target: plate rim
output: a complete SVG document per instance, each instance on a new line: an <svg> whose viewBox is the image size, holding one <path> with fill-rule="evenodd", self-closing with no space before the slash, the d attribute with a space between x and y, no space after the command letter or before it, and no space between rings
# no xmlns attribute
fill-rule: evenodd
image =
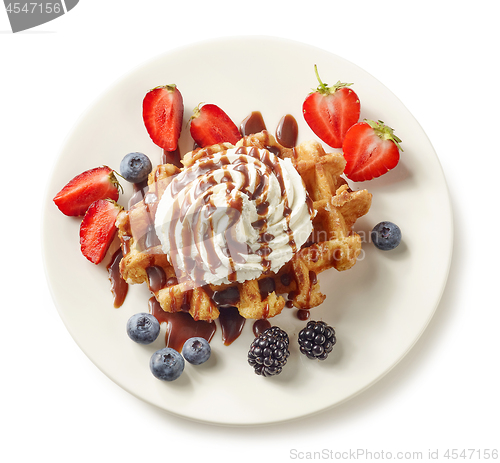
<svg viewBox="0 0 500 463"><path fill-rule="evenodd" d="M427 135L414 116L397 96L381 82L367 71L343 57L323 48L293 40L269 36L255 35L246 36L220 37L182 45L162 53L131 68L128 72L116 79L104 91L99 92L82 113L67 134L54 160L50 176L46 184L44 197L45 201L42 211L41 231L42 253L43 266L50 293L59 314L66 328L78 346L85 354L106 376L123 389L140 399L165 411L174 416L202 423L232 426L251 426L293 421L324 412L342 404L365 391L395 368L419 340L433 318L446 288L453 257L454 231L453 211L450 192L443 168L436 151ZM69 145L72 136L79 126L111 89L125 81L133 74L148 66L165 59L174 52L178 52L203 45L223 43L236 39L243 43L247 41L260 42L270 40L274 42L284 43L290 46L299 46L316 50L339 59L360 70L385 87L399 102L418 125L430 146L440 169L440 175L446 192L448 240L444 273L439 293L426 321L422 326L418 335L414 338L413 342L399 357L391 366L363 387L336 403L327 405L323 408L293 417L288 418L249 423L237 422L232 423L206 420L180 414L162 407L150 400L137 394L132 390L119 382L105 371L91 358L73 330L62 307L58 303L56 293L49 275L49 270L47 266L47 250L48 216L46 212L51 203L50 186L53 182L56 169Z"/></svg>

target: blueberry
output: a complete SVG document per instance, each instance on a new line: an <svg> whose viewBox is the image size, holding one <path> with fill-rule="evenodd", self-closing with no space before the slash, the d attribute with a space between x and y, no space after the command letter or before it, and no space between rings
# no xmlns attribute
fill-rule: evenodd
<svg viewBox="0 0 500 463"><path fill-rule="evenodd" d="M384 221L379 223L372 229L371 234L371 238L373 242L376 247L382 250L390 250L396 248L400 244L402 236L401 231L399 227L393 223L388 221Z"/></svg>
<svg viewBox="0 0 500 463"><path fill-rule="evenodd" d="M138 313L129 318L127 325L127 334L132 340L140 344L150 344L156 340L160 331L160 325L157 319L152 315L148 313Z"/></svg>
<svg viewBox="0 0 500 463"><path fill-rule="evenodd" d="M198 365L203 363L207 361L211 354L211 349L210 345L206 339L201 337L192 337L186 341L182 349L182 355L184 356L185 360L194 365Z"/></svg>
<svg viewBox="0 0 500 463"><path fill-rule="evenodd" d="M126 155L122 160L120 164L120 172L123 178L132 183L139 183L146 180L149 174L152 170L152 165L150 159L145 154L138 152L133 152Z"/></svg>
<svg viewBox="0 0 500 463"><path fill-rule="evenodd" d="M180 353L170 347L166 347L155 352L150 359L150 367L151 371L156 378L166 381L174 381L182 374L185 364L184 359Z"/></svg>

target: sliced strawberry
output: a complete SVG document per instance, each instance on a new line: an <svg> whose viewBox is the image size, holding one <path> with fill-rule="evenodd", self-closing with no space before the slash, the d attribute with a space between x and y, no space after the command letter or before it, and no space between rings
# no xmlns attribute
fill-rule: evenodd
<svg viewBox="0 0 500 463"><path fill-rule="evenodd" d="M360 111L360 103L357 94L352 90L347 87L353 84L337 82L334 86L330 87L321 81L316 65L315 70L319 85L315 92L308 95L303 104L303 114L306 121L313 132L324 142L328 145L334 148L341 148L346 133L351 126L359 121Z"/></svg>
<svg viewBox="0 0 500 463"><path fill-rule="evenodd" d="M190 122L190 131L193 138L199 147L204 147L220 143L227 142L234 144L242 138L238 128L225 112L220 108L213 104L205 104L195 109Z"/></svg>
<svg viewBox="0 0 500 463"><path fill-rule="evenodd" d="M401 140L394 134L393 129L387 126L381 121L375 122L367 119L365 122L360 122L352 126L347 133L343 145L343 150L346 161L346 165L344 173L348 178L354 181L363 181L378 177L387 172L398 164L400 157L399 150L403 151L400 146Z"/></svg>
<svg viewBox="0 0 500 463"><path fill-rule="evenodd" d="M182 96L175 84L155 87L147 93L143 101L143 120L149 135L154 143L165 150L170 151L174 151L177 147L182 127L184 109Z"/></svg>
<svg viewBox="0 0 500 463"><path fill-rule="evenodd" d="M80 174L74 178L55 196L53 200L57 206L65 215L72 216L83 216L91 204L96 200L108 198L116 201L119 196L119 188L121 188L114 174L113 170L106 166L91 169Z"/></svg>
<svg viewBox="0 0 500 463"><path fill-rule="evenodd" d="M96 264L100 263L103 259L114 237L117 230L115 224L118 213L123 209L115 201L99 199L90 205L82 221L80 228L80 240L81 250L83 254L87 259Z"/></svg>

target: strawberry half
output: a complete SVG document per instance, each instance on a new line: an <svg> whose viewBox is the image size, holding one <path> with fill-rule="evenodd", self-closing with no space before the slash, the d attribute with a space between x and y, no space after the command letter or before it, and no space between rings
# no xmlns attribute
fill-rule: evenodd
<svg viewBox="0 0 500 463"><path fill-rule="evenodd" d="M351 126L359 121L360 113L360 103L357 94L352 90L347 87L353 84L337 82L334 86L330 87L321 81L316 65L315 71L319 84L316 91L308 95L303 104L303 113L305 120L313 132L324 142L328 145L334 148L341 148L347 131Z"/></svg>
<svg viewBox="0 0 500 463"><path fill-rule="evenodd" d="M375 122L367 119L365 122L360 122L352 126L347 133L343 145L344 157L346 161L346 165L344 173L348 178L354 181L363 181L378 177L387 172L398 164L400 157L399 150L403 151L400 146L401 140L394 133L393 129L387 126L381 121Z"/></svg>
<svg viewBox="0 0 500 463"><path fill-rule="evenodd" d="M120 186L114 174L113 170L106 166L91 169L80 174L71 180L53 199L58 208L66 215L71 216L83 216L91 204L96 200L108 198L115 201L118 199Z"/></svg>
<svg viewBox="0 0 500 463"><path fill-rule="evenodd" d="M91 204L86 213L82 221L80 228L80 240L81 250L84 256L90 261L96 264L100 263L108 250L117 230L115 223L119 212L124 209L115 202L116 201L100 199Z"/></svg>
<svg viewBox="0 0 500 463"><path fill-rule="evenodd" d="M193 138L198 146L203 147L225 142L236 144L242 137L236 125L222 109L213 104L205 104L195 109L190 121L190 131Z"/></svg>
<svg viewBox="0 0 500 463"><path fill-rule="evenodd" d="M177 147L182 127L184 108L182 95L175 84L155 87L147 93L143 101L143 120L148 133L154 143L165 150L170 151L174 151Z"/></svg>

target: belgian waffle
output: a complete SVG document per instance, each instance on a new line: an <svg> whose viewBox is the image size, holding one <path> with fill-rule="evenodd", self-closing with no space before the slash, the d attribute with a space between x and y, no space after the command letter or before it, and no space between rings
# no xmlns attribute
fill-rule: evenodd
<svg viewBox="0 0 500 463"><path fill-rule="evenodd" d="M355 264L361 250L361 237L351 230L357 219L367 213L370 207L372 195L366 190L352 191L341 176L345 166L345 161L341 153L326 153L318 142L311 141L302 143L294 148L284 148L266 131L242 138L235 147L254 147L268 150L281 158L290 158L301 176L314 208L317 212L313 220L313 231L307 242L277 273L269 272L256 279L238 283L192 287L185 283L179 283L174 270L161 248L153 228L156 206L171 178L181 171L171 164L159 165L148 178L149 190L144 199L128 210L120 213L117 220L118 233L123 253L120 269L123 278L130 284L146 283L165 312L188 311L195 320L213 320L219 316L218 305L229 305L237 307L242 317L254 319L270 318L280 313L286 305L286 296L290 304L301 309L309 309L322 303L326 296L321 293L317 275L323 271L333 267L340 271L347 270ZM200 158L233 147L229 144L220 144L186 153L182 162L185 168L191 166Z"/></svg>

